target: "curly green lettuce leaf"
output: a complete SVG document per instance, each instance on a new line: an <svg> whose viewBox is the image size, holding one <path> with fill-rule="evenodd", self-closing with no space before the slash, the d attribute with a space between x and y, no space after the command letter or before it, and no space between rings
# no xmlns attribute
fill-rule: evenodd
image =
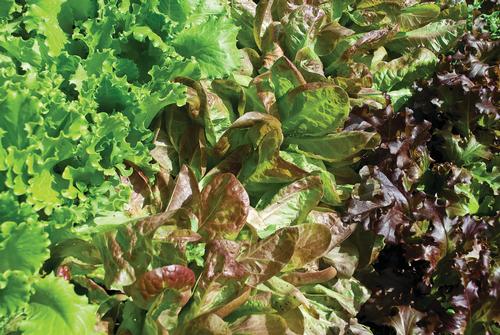
<svg viewBox="0 0 500 335"><path fill-rule="evenodd" d="M31 224L25 223L17 224L13 222L5 222L0 227L0 259L3 259L0 263L0 272L11 270L17 270L32 274L38 272L43 263L49 256L49 252L48 247L50 243L48 237L43 228L40 224Z"/></svg>
<svg viewBox="0 0 500 335"><path fill-rule="evenodd" d="M49 56L56 56L60 54L67 41L66 35L59 25L58 19L58 15L61 11L61 7L64 2L63 0L33 0L28 2L28 10L25 22L28 31L35 30L41 35L45 36L45 42L49 50Z"/></svg>
<svg viewBox="0 0 500 335"><path fill-rule="evenodd" d="M37 217L36 213L30 205L26 203L19 203L14 195L10 192L0 192L0 222L5 222L10 221L15 222L19 224L23 222L31 222L35 221Z"/></svg>
<svg viewBox="0 0 500 335"><path fill-rule="evenodd" d="M159 0L158 7L159 11L166 14L170 19L177 22L181 25L188 24L192 22L197 22L202 21L207 17L223 14L225 9L223 1L219 0Z"/></svg>
<svg viewBox="0 0 500 335"><path fill-rule="evenodd" d="M22 272L18 271L10 271L10 270L0 274L0 327L2 327L2 323L7 321L14 316L24 308L28 302L30 291L30 285L28 281L28 277Z"/></svg>

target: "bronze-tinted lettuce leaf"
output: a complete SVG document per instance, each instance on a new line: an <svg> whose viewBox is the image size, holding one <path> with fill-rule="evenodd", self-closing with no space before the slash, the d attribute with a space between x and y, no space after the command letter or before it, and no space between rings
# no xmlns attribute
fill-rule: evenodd
<svg viewBox="0 0 500 335"><path fill-rule="evenodd" d="M183 320L188 321L208 313L218 313L225 314L223 309L245 294L248 289L244 282L248 275L247 270L242 262L237 258L240 253L240 246L237 242L226 240L213 240L207 246L205 261L205 268L198 279L198 283L193 294L192 302L184 313Z"/></svg>
<svg viewBox="0 0 500 335"><path fill-rule="evenodd" d="M275 194L265 194L257 205L257 209L261 218L265 224L265 228L257 232L260 237L267 237L278 229L303 222L310 210L317 205L323 195L321 180L317 175L311 175L290 184L282 188Z"/></svg>
<svg viewBox="0 0 500 335"><path fill-rule="evenodd" d="M141 273L146 271L148 265L152 258L152 243L144 235L137 233L129 226L122 228L115 232L110 232L99 234L94 238L94 242L99 249L104 264L105 274L105 283L108 288L120 288L123 286L131 285Z"/></svg>
<svg viewBox="0 0 500 335"><path fill-rule="evenodd" d="M288 264L283 269L283 271L288 271L300 268L324 255L330 248L332 238L332 234L329 227L321 224L314 223L310 224L304 224L291 227L298 230L298 239L296 240L294 252Z"/></svg>
<svg viewBox="0 0 500 335"><path fill-rule="evenodd" d="M317 271L295 272L289 272L282 276L281 278L286 281L295 286L300 286L321 283L329 281L334 278L337 274L337 270L333 267L329 267L322 270Z"/></svg>
<svg viewBox="0 0 500 335"><path fill-rule="evenodd" d="M249 192L257 192L268 189L270 184L277 184L288 183L305 176L306 172L293 164L291 164L279 157L279 149L283 139L283 134L281 129L281 125L278 119L268 114L253 112L248 112L234 122L231 126L221 138L215 148L215 153L221 156L225 156L243 148L251 147L253 150L247 159L242 162L242 166L238 176Z"/></svg>
<svg viewBox="0 0 500 335"><path fill-rule="evenodd" d="M216 155L223 157L246 145L251 145L255 150L259 147L268 133L272 133L276 138L274 146L267 149L268 151L272 152L278 149L283 140L280 121L271 115L257 112L249 112L237 119L219 140L214 150Z"/></svg>
<svg viewBox="0 0 500 335"><path fill-rule="evenodd" d="M211 88L215 94L221 98L227 107L228 109L232 110L235 115L242 116L245 112L247 96L245 94L244 88L236 82L232 80L223 80L221 79L212 81ZM256 51L250 49L251 51L245 49L249 53Z"/></svg>
<svg viewBox="0 0 500 335"><path fill-rule="evenodd" d="M331 236L330 249L338 245L349 237L356 227L356 223L345 223L342 221L340 216L337 212L327 208L321 207L316 207L309 213L306 219L306 222L311 223L315 223L325 225L331 231Z"/></svg>
<svg viewBox="0 0 500 335"><path fill-rule="evenodd" d="M256 285L270 278L278 273L290 260L294 252L296 242L299 236L299 229L292 227L280 229L270 236L254 244L242 255L238 259L247 270L250 275L247 282L248 285Z"/></svg>
<svg viewBox="0 0 500 335"><path fill-rule="evenodd" d="M171 211L158 214L140 219L133 220L123 224L107 226L103 224L102 231L93 236L93 242L99 251L105 270L104 282L108 288L119 288L130 285L139 277L146 272L155 252L153 241L155 235L160 227L165 226L185 228L190 229L197 225L196 219L193 224L192 213L181 208L175 211Z"/></svg>
<svg viewBox="0 0 500 335"><path fill-rule="evenodd" d="M194 213L198 213L200 204L200 193L195 175L192 171L187 165L183 165L180 170L175 181L175 185L173 189L167 206L166 211L171 211L176 210L182 207L192 209Z"/></svg>
<svg viewBox="0 0 500 335"><path fill-rule="evenodd" d="M129 177L122 176L121 179L123 183L131 187L132 191L128 205L127 210L130 216L141 216L148 213L147 207L153 207L149 209L149 211L156 213L154 194L151 186L144 172L140 170L140 168L133 163L127 162L127 165L131 168L132 172Z"/></svg>
<svg viewBox="0 0 500 335"><path fill-rule="evenodd" d="M219 237L236 237L246 221L249 208L249 198L244 188L235 176L228 173L224 173L215 177L206 185L201 194L201 203L202 211L200 225L200 231L205 232L210 238Z"/></svg>
<svg viewBox="0 0 500 335"><path fill-rule="evenodd" d="M402 54L406 51L413 50L422 47L427 48L436 53L445 53L454 47L465 30L465 20L455 21L447 19L432 22L422 27L410 31L397 33L391 42L387 44L389 50Z"/></svg>
<svg viewBox="0 0 500 335"><path fill-rule="evenodd" d="M192 288L195 282L195 276L192 270L182 265L169 265L146 272L131 286L127 288L136 303L142 306L147 306L159 295L165 290L188 291Z"/></svg>
<svg viewBox="0 0 500 335"><path fill-rule="evenodd" d="M194 334L213 335L232 335L231 329L230 329L228 324L221 318L215 314L211 313L200 316L183 326L185 327L178 333L184 335Z"/></svg>
<svg viewBox="0 0 500 335"><path fill-rule="evenodd" d="M206 280L211 280L219 278L228 278L239 279L244 278L247 274L244 267L237 259L240 253L241 246L237 242L226 240L212 240L208 243L207 248L208 252L205 261L204 277L206 277Z"/></svg>
<svg viewBox="0 0 500 335"><path fill-rule="evenodd" d="M421 334L424 330L417 326L417 322L421 320L424 314L420 312L410 307L410 306L405 305L403 306L397 306L395 315L390 318L386 323L395 329L397 335L414 335Z"/></svg>
<svg viewBox="0 0 500 335"><path fill-rule="evenodd" d="M287 325L285 321L281 316L274 314L256 314L245 317L238 319L232 323L231 322L230 328L234 334L245 335L255 334L270 335L285 335L287 330Z"/></svg>

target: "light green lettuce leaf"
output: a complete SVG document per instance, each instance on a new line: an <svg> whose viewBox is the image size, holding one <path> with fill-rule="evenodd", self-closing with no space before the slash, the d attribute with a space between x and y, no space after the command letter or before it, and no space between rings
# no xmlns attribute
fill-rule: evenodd
<svg viewBox="0 0 500 335"><path fill-rule="evenodd" d="M96 334L94 327L96 323L97 306L88 305L87 298L75 294L73 286L61 278L50 275L33 283L34 292L30 299L26 319L20 323L20 329L27 334L40 335L79 334Z"/></svg>
<svg viewBox="0 0 500 335"><path fill-rule="evenodd" d="M395 112L399 111L402 106L412 97L413 93L412 89L407 88L403 88L398 90L387 92L391 99L391 103Z"/></svg>
<svg viewBox="0 0 500 335"><path fill-rule="evenodd" d="M290 91L277 101L278 108L282 124L284 134L292 137L309 136L321 136L335 131L342 126L349 112L349 100L346 92L338 86L328 83L317 82L302 85Z"/></svg>
<svg viewBox="0 0 500 335"><path fill-rule="evenodd" d="M61 10L61 7L65 0L31 0L27 2L29 6L25 23L28 30L36 30L40 34L45 36L45 42L49 50L49 56L56 56L60 54L67 41L66 35L59 25L58 19L58 15Z"/></svg>
<svg viewBox="0 0 500 335"><path fill-rule="evenodd" d="M440 8L437 4L433 3L422 3L407 7L402 9L396 20L399 25L401 31L410 31L419 28L432 21L439 16L440 12Z"/></svg>
<svg viewBox="0 0 500 335"><path fill-rule="evenodd" d="M370 296L369 290L362 285L356 278L339 278L335 284L329 288L319 284L306 287L303 290L306 297L339 312L339 314L346 313L352 317L356 315L361 307L367 300Z"/></svg>
<svg viewBox="0 0 500 335"><path fill-rule="evenodd" d="M30 285L28 282L28 278L25 273L18 271L9 271L11 270L0 273L0 328L3 326L2 323L7 321L14 316L24 308L28 302L30 291Z"/></svg>
<svg viewBox="0 0 500 335"><path fill-rule="evenodd" d="M334 163L345 162L359 159L359 153L363 150L371 149L376 147L380 141L380 135L374 132L358 131L345 131L318 137L290 137L286 138L284 144L289 146L289 150L295 151L309 157Z"/></svg>
<svg viewBox="0 0 500 335"><path fill-rule="evenodd" d="M0 272L11 270L18 270L30 274L37 273L45 260L49 258L49 249L48 251L49 241L48 236L44 231L42 225L33 223L29 224L25 223L17 224L13 222L5 222L1 224L0 241Z"/></svg>
<svg viewBox="0 0 500 335"><path fill-rule="evenodd" d="M220 77L229 74L239 66L240 62L240 56L236 44L236 38L239 29L231 23L229 19L222 17L212 17L205 22L191 26L186 28L177 35L172 42L177 53L186 58L194 58L200 65L202 76L207 77Z"/></svg>
<svg viewBox="0 0 500 335"><path fill-rule="evenodd" d="M385 46L390 50L402 54L420 48L426 48L436 53L443 53L447 52L453 48L465 29L465 21L455 21L447 19L442 20L430 23L420 28L406 32L400 32Z"/></svg>
<svg viewBox="0 0 500 335"><path fill-rule="evenodd" d="M421 48L412 53L409 53L388 62L381 61L376 64L372 70L373 74L374 88L383 91L388 91L402 89L409 87L414 80L428 77L434 70L438 60L434 53L427 49Z"/></svg>
<svg viewBox="0 0 500 335"><path fill-rule="evenodd" d="M261 238L267 237L279 229L284 227L303 222L310 210L317 205L323 194L323 189L320 178L315 175L311 175L290 184L282 188L274 195L270 194L264 195L256 206L260 216L266 225L266 228L258 233Z"/></svg>
<svg viewBox="0 0 500 335"><path fill-rule="evenodd" d="M0 3L0 19L7 17L11 12L11 11L14 6L14 0L1 0Z"/></svg>
<svg viewBox="0 0 500 335"><path fill-rule="evenodd" d="M287 161L296 165L300 168L309 173L318 171L323 187L324 194L323 195L322 201L331 205L337 205L341 203L340 195L336 188L336 184L334 175L327 171L326 167L322 161L317 159L311 158L299 153L287 151L280 151L280 156Z"/></svg>

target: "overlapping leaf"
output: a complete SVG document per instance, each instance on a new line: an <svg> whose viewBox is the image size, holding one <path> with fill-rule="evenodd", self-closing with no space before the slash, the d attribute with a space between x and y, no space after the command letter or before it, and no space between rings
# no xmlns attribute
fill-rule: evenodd
<svg viewBox="0 0 500 335"><path fill-rule="evenodd" d="M3 1L0 5L0 326L6 333L131 334L372 334L392 327L396 333L491 334L497 330L497 294L498 148L498 85L496 28L498 16L489 2L467 5L463 2L420 3L396 0L316 1L211 1L95 2L37 0L24 2Z"/></svg>

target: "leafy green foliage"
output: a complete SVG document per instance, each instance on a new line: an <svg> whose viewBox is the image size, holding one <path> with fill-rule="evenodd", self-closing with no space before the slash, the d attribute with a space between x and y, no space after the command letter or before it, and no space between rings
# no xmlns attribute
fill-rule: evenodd
<svg viewBox="0 0 500 335"><path fill-rule="evenodd" d="M239 30L228 19L222 18L211 18L205 23L201 25L195 25L185 29L178 34L173 41L174 48L180 55L186 58L194 58L199 64L202 76L218 77L229 74L238 67L240 60L239 52L236 46L236 36Z"/></svg>
<svg viewBox="0 0 500 335"><path fill-rule="evenodd" d="M6 222L1 225L0 256L2 259L2 263L0 266L0 271L3 272L9 270L18 270L27 273L34 273L40 268L42 264L49 256L48 248L49 244L48 236L39 225L23 223L18 225L13 222Z"/></svg>
<svg viewBox="0 0 500 335"><path fill-rule="evenodd" d="M140 4L86 1L41 1L17 3L2 2L0 38L0 172L0 215L1 221L0 248L3 295L8 303L1 322L14 318L23 311L30 323L22 326L27 332L44 331L58 331L55 324L42 324L50 319L58 323L56 316L41 317L53 306L24 310L31 291L31 299L37 299L61 286L61 281L38 279L43 262L49 258L49 247L77 236L89 240L91 236L80 235L78 225L89 225L87 231L92 231L93 218L104 213L124 211L128 206L132 215L138 202L137 168L146 171L142 175L146 183L160 169L152 160L149 150L153 148L153 133L147 128L166 106L186 103L186 86L171 80L184 73L179 70L188 62L196 79L226 75L237 68L240 58L236 45L237 30L220 5L213 3L215 18L202 15L190 22L175 22L168 18L169 11L162 3ZM81 276L94 270L97 265L83 266L73 253L83 251L77 248L65 250L64 265ZM203 36L203 42L210 47L207 51L192 47L188 53L176 52L176 46L182 51L187 38L200 32L211 32L211 37ZM71 318L63 321L68 326L67 333L90 332L95 326L88 312L85 327ZM64 320L66 304L70 311L75 300L71 300L68 294L63 302L54 301ZM187 14L202 13L209 7L201 3L188 10ZM149 194L147 201L155 200L154 194ZM234 50L230 56L225 56L228 49Z"/></svg>
<svg viewBox="0 0 500 335"><path fill-rule="evenodd" d="M78 296L73 290L73 286L62 279L53 276L49 276L39 280L33 286L35 293L29 299L28 315L27 319L22 322L20 327L22 331L32 334L58 334L61 332L73 333L82 332L88 334L92 334L96 320L96 313L97 307L88 305L86 297Z"/></svg>
<svg viewBox="0 0 500 335"><path fill-rule="evenodd" d="M0 326L4 327L9 318L19 312L25 305L29 298L30 288L27 277L24 273L16 271L9 271L11 270L3 272L0 278L0 302L2 307L0 309L1 314L0 322Z"/></svg>
<svg viewBox="0 0 500 335"><path fill-rule="evenodd" d="M398 333L494 334L497 328L498 245L498 126L497 15L489 1L466 4L462 1L421 2L394 0L299 1L203 0L109 1L45 0L20 1L0 0L0 329L7 334L119 334L123 335L184 334L361 334Z"/></svg>

